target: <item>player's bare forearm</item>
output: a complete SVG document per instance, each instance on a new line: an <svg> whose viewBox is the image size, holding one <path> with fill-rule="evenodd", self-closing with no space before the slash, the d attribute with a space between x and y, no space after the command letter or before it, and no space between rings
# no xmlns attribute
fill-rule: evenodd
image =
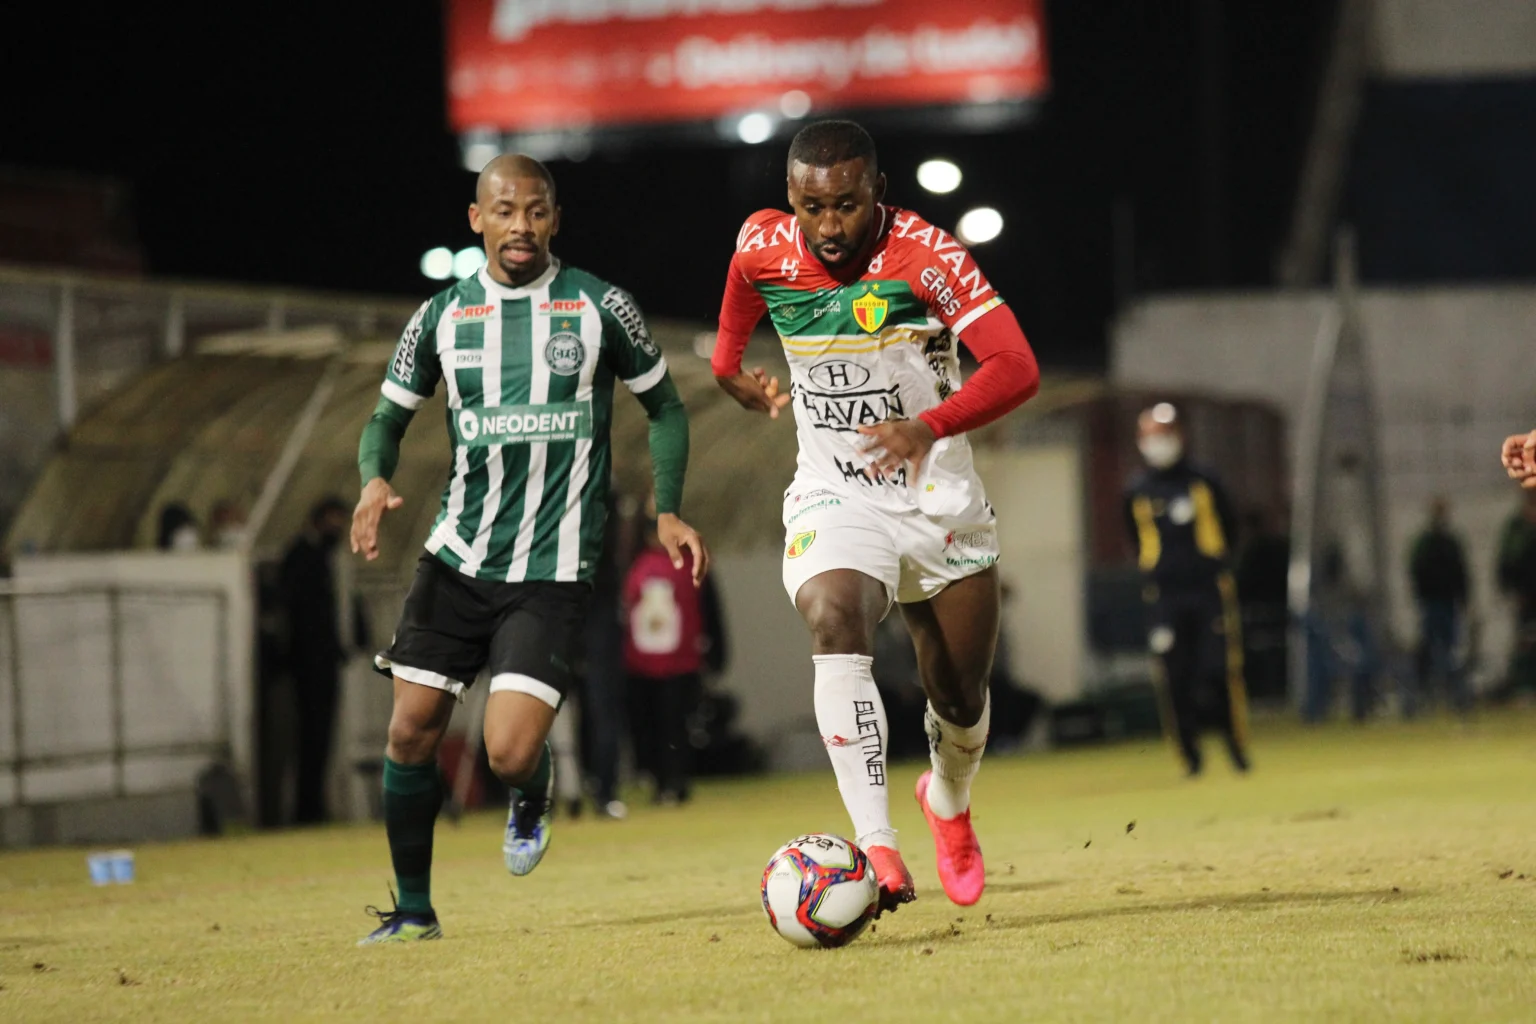
<svg viewBox="0 0 1536 1024"><path fill-rule="evenodd" d="M742 407L751 411L765 412L772 418L777 418L781 409L790 402L790 394L780 392L779 378L767 374L762 368L756 368L750 373L742 371L729 375L716 375L717 384L737 401Z"/></svg>

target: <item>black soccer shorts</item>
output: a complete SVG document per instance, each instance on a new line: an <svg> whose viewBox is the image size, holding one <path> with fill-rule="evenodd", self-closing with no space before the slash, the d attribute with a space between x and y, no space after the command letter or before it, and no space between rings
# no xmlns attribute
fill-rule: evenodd
<svg viewBox="0 0 1536 1024"><path fill-rule="evenodd" d="M375 657L375 668L383 674L460 695L487 669L491 692L510 691L531 694L557 709L574 682L592 589L587 583L543 581L513 582L488 581L466 576L429 554L422 554L390 647Z"/></svg>

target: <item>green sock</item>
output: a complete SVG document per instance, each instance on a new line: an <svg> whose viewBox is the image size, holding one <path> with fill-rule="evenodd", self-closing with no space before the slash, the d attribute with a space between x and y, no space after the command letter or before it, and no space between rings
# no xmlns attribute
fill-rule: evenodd
<svg viewBox="0 0 1536 1024"><path fill-rule="evenodd" d="M553 768L551 748L547 740L543 746L539 762L533 774L516 788L523 794L541 795L546 796L550 794L552 787Z"/></svg>
<svg viewBox="0 0 1536 1024"><path fill-rule="evenodd" d="M386 757L383 774L383 808L389 844L398 887L398 905L400 910L416 913L431 912L430 879L434 824L442 803L443 795L437 764L433 762L417 765L400 764Z"/></svg>

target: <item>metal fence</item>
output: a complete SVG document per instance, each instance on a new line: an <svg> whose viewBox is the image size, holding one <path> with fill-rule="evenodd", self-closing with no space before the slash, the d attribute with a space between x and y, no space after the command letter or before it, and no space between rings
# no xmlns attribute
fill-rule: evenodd
<svg viewBox="0 0 1536 1024"><path fill-rule="evenodd" d="M191 788L208 764L230 759L230 734L226 595L218 589L135 585L47 585L0 581L0 693L0 807Z"/></svg>

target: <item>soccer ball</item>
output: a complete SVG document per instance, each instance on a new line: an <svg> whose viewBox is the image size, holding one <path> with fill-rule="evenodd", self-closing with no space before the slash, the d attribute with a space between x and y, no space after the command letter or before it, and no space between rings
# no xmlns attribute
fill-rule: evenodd
<svg viewBox="0 0 1536 1024"><path fill-rule="evenodd" d="M848 944L861 933L877 912L879 891L875 873L864 852L852 843L830 834L809 834L798 837L777 850L766 865L762 880L762 902L770 923L781 936L796 946L834 948Z"/></svg>

